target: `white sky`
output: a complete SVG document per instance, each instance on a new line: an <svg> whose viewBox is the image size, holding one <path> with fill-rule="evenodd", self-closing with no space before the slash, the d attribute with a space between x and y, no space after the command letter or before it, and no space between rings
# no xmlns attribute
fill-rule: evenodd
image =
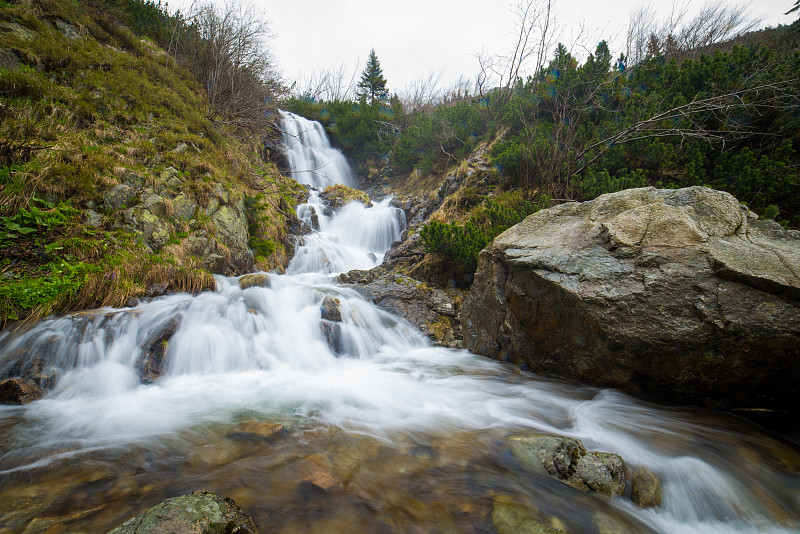
<svg viewBox="0 0 800 534"><path fill-rule="evenodd" d="M270 44L285 79L289 83L308 73L345 64L358 78L371 48L375 49L390 91L399 93L415 80L429 73L442 73L441 86L449 86L462 75L471 79L479 72L476 54L483 49L498 53L507 49L513 40L514 20L512 13L513 0L396 0L391 2L371 0L249 0L271 21L270 27L274 37ZM553 0L565 43L570 44L582 23L589 31L584 43L593 48L600 39L610 40L613 57L618 57L624 38L622 34L632 9L641 5L642 0ZM794 5L794 0L751 0L749 4L749 15L763 20L762 27L791 23L797 15L782 15ZM673 2L657 2L665 16ZM693 0L692 6L700 7L704 2ZM726 0L740 6L742 1Z"/></svg>

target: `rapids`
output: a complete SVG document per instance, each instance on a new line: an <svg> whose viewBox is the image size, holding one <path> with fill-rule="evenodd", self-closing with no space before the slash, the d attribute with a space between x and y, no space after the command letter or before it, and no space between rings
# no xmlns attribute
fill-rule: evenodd
<svg viewBox="0 0 800 534"><path fill-rule="evenodd" d="M647 532L684 533L797 532L800 527L800 455L796 446L729 415L642 402L620 393L535 376L464 351L435 347L408 323L363 299L355 290L335 283L337 273L376 266L406 225L401 212L385 201L368 208L356 202L330 214L312 189L308 203L298 207L298 215L318 230L301 241L286 275L269 274L269 287L240 288L237 277L217 277L216 292L168 295L127 308L95 310L46 319L25 330L0 332L0 375L40 358L59 379L44 399L22 406L0 406L0 532L103 532L168 497L203 488L235 499L254 519L261 532L494 532L493 509L498 499L512 500L534 517L570 532ZM529 431L579 437L590 449L620 453L629 465L648 466L664 480L664 504L656 509L639 510L627 498L585 494L543 475L525 471L502 444L509 435ZM350 169L305 148L325 145L322 127L286 113L287 146L296 174L312 186L352 182ZM139 380L142 356L169 329L175 332L164 345L163 375L151 385ZM339 299L338 346L332 348L320 310L326 298ZM254 424L282 430L263 438L240 430Z"/></svg>

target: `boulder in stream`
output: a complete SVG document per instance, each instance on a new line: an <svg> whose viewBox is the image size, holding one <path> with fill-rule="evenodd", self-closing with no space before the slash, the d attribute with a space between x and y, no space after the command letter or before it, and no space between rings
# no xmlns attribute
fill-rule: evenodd
<svg viewBox="0 0 800 534"><path fill-rule="evenodd" d="M251 518L240 509L232 499L223 497L204 491L197 491L193 493L168 499L110 531L109 534L216 534L220 533L233 534L256 534L257 530Z"/></svg>
<svg viewBox="0 0 800 534"><path fill-rule="evenodd" d="M624 494L626 486L625 481L625 463L618 454L594 451L587 451L580 440L562 436L533 434L521 436L511 436L506 442L506 446L523 466L533 471L543 472L582 491L590 491L610 496Z"/></svg>
<svg viewBox="0 0 800 534"><path fill-rule="evenodd" d="M480 254L475 280L461 311L465 347L474 352L518 364L533 372L561 376L671 401L720 408L776 409L800 412L800 232L783 230L776 222L759 220L730 194L702 187L673 190L644 188L603 195L590 202L564 204L538 212L500 235Z"/></svg>
<svg viewBox="0 0 800 534"><path fill-rule="evenodd" d="M5 379L0 381L0 404L7 404L18 405L30 403L42 397L42 391L36 381L26 377L19 377Z"/></svg>

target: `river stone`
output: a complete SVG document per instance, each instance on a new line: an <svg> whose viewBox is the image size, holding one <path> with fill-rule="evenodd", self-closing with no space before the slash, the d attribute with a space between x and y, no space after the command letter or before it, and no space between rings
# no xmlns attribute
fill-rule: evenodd
<svg viewBox="0 0 800 534"><path fill-rule="evenodd" d="M661 479L651 470L643 466L638 466L633 471L631 483L631 500L638 506L644 508L656 507L662 505L663 493Z"/></svg>
<svg viewBox="0 0 800 534"><path fill-rule="evenodd" d="M22 377L24 378L10 378L0 381L0 403L16 405L26 404L37 400L42 397L42 392L38 384L33 379Z"/></svg>
<svg viewBox="0 0 800 534"><path fill-rule="evenodd" d="M326 296L323 301L321 307L321 319L336 322L342 322L342 315L340 307L340 300L337 298Z"/></svg>
<svg viewBox="0 0 800 534"><path fill-rule="evenodd" d="M173 218L178 221L188 221L195 215L197 208L196 202L191 198L185 194L181 193L172 200Z"/></svg>
<svg viewBox="0 0 800 534"><path fill-rule="evenodd" d="M548 526L539 520L527 509L508 496L501 495L495 498L493 502L492 515L492 521L497 534L567 534L562 530Z"/></svg>
<svg viewBox="0 0 800 534"><path fill-rule="evenodd" d="M457 291L446 291L432 288L420 281L395 271L384 272L385 268L395 268L387 266L380 266L373 271L352 270L339 276L337 281L347 284L353 284L353 288L368 300L410 322L437 344L460 349L461 335L460 323L453 319L456 315L456 301L459 297Z"/></svg>
<svg viewBox="0 0 800 534"><path fill-rule="evenodd" d="M286 428L284 424L253 421L238 424L228 432L227 437L235 440L255 442L264 441L272 441L286 434Z"/></svg>
<svg viewBox="0 0 800 534"><path fill-rule="evenodd" d="M610 496L625 494L625 463L618 454L594 451L587 451L580 440L562 436L535 435L512 436L507 439L506 446L523 466L533 471L543 472L582 491L590 491Z"/></svg>
<svg viewBox="0 0 800 534"><path fill-rule="evenodd" d="M110 189L104 196L104 206L107 211L111 212L121 208L129 206L136 197L134 189L128 185L124 184L117 184Z"/></svg>
<svg viewBox="0 0 800 534"><path fill-rule="evenodd" d="M243 290L253 287L270 288L270 276L266 273L254 273L242 276L238 281L238 285Z"/></svg>
<svg viewBox="0 0 800 534"><path fill-rule="evenodd" d="M161 330L148 340L144 342L142 350L135 364L141 382L147 384L155 382L163 373L163 366L169 344L169 341L180 326L180 317L173 317Z"/></svg>
<svg viewBox="0 0 800 534"><path fill-rule="evenodd" d="M320 321L320 328L324 339L332 352L337 356L342 354L342 331L340 323L324 320Z"/></svg>
<svg viewBox="0 0 800 534"><path fill-rule="evenodd" d="M252 521L230 498L226 498L204 491L197 491L193 493L168 499L110 531L109 534L217 534L221 533L254 534L258 532Z"/></svg>
<svg viewBox="0 0 800 534"><path fill-rule="evenodd" d="M529 370L672 401L721 408L787 409L796 415L800 406L800 273L800 232L784 230L771 221L759 221L730 194L702 187L673 190L644 188L603 195L590 202L563 204L532 215L496 238L480 255L475 280L461 310L465 347L476 353L516 363Z"/></svg>

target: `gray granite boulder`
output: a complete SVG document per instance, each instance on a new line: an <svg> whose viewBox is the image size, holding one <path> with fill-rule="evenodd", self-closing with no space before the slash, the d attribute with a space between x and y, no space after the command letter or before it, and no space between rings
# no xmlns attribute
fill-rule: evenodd
<svg viewBox="0 0 800 534"><path fill-rule="evenodd" d="M729 194L700 186L676 190L636 189L604 195L590 202L564 204L536 213L497 237L481 254L475 280L461 311L465 347L477 353L516 363L531 371L577 379L593 385L619 388L629 392L679 402L722 408L761 408L799 411L800 387L800 232L784 230L773 221L760 221Z"/></svg>

